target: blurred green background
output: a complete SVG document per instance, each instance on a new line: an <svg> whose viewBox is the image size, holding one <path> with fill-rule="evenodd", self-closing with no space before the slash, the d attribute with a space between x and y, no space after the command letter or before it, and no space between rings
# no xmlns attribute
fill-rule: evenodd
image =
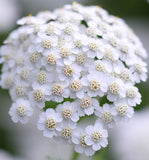
<svg viewBox="0 0 149 160"><path fill-rule="evenodd" d="M100 5L105 9L109 11L109 13L123 18L141 39L144 45L149 53L149 3L145 0L80 0L79 2L85 5ZM17 125L11 122L10 118L8 115L8 111L11 104L11 101L7 91L0 89L0 149L3 149L16 156L25 156L28 151L27 148L25 153L23 150L23 143L29 141L27 135L32 135L25 132L30 132L30 131L34 133L34 130L37 130L35 124L33 124L34 120L31 125L27 125L27 128L21 125ZM69 0L54 0L56 1L50 0L13 0L15 4L17 4L18 9L18 13L17 18L31 14L35 15L38 11L43 10L58 8L67 3L73 2ZM142 83L138 85L140 91L142 95L142 104L138 106L134 109L141 110L149 105L149 81L145 82L147 83ZM101 151L97 152L95 156L91 159L96 160L116 160L115 156L112 153L112 147L110 142L109 145L106 149L102 149ZM1 30L1 22L0 25L0 45L1 45L10 32L16 28L15 20L12 27L6 30ZM38 138L43 135L40 133L38 133ZM0 0L0 4L5 0ZM0 15L1 16L5 17L5 15ZM48 156L47 159L51 159ZM33 140L36 141L36 139ZM148 58L147 61L148 63ZM87 158L90 159L92 158Z"/></svg>

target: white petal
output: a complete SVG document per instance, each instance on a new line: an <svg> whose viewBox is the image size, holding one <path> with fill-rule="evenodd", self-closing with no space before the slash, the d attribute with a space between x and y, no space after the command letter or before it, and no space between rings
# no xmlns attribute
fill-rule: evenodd
<svg viewBox="0 0 149 160"><path fill-rule="evenodd" d="M86 127L85 130L88 135L91 135L94 129L92 125L90 125Z"/></svg>
<svg viewBox="0 0 149 160"><path fill-rule="evenodd" d="M86 136L85 139L85 143L90 146L91 145L94 143L91 137L90 136Z"/></svg>
<svg viewBox="0 0 149 160"><path fill-rule="evenodd" d="M90 108L86 108L85 111L86 114L89 115L93 114L94 111L94 107L88 107Z"/></svg>
<svg viewBox="0 0 149 160"><path fill-rule="evenodd" d="M95 152L91 147L87 147L85 150L85 154L88 156L92 156Z"/></svg>
<svg viewBox="0 0 149 160"><path fill-rule="evenodd" d="M44 136L50 138L54 137L53 136L53 131L49 131L46 129L43 133Z"/></svg>
<svg viewBox="0 0 149 160"><path fill-rule="evenodd" d="M75 151L79 153L83 153L84 150L82 146L80 145L76 145L75 147Z"/></svg>
<svg viewBox="0 0 149 160"><path fill-rule="evenodd" d="M78 98L82 99L84 96L84 92L85 91L81 90L77 92L76 95Z"/></svg>
<svg viewBox="0 0 149 160"><path fill-rule="evenodd" d="M85 77L84 76L81 80L81 81L84 86L88 86L88 79Z"/></svg>
<svg viewBox="0 0 149 160"><path fill-rule="evenodd" d="M101 146L100 147L100 143L94 143L92 147L94 149L92 150L98 151L96 150L100 150Z"/></svg>
<svg viewBox="0 0 149 160"><path fill-rule="evenodd" d="M100 143L102 147L106 147L108 143L107 139L105 139L100 142Z"/></svg>
<svg viewBox="0 0 149 160"><path fill-rule="evenodd" d="M71 121L77 122L79 119L78 113L74 113L71 118L73 120Z"/></svg>
<svg viewBox="0 0 149 160"><path fill-rule="evenodd" d="M79 144L80 142L80 141L76 136L72 136L72 142L75 144Z"/></svg>

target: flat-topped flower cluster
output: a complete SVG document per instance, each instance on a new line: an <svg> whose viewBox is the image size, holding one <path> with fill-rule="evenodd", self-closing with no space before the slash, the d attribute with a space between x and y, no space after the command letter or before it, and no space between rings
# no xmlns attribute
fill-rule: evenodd
<svg viewBox="0 0 149 160"><path fill-rule="evenodd" d="M93 155L95 151L107 146L108 129L121 120L126 120L132 117L134 112L134 107L141 102L141 96L135 84L141 81L146 81L147 77L147 69L144 59L148 56L139 39L122 19L108 14L108 12L97 6L84 7L76 2L71 5L66 5L62 8L54 10L53 12L47 11L41 12L34 16L30 15L21 19L17 22L20 27L11 33L1 48L1 63L3 63L1 79L0 84L3 89L8 89L13 102L9 112L12 119L15 122L27 123L36 106L41 112L38 123L38 129L43 130L43 135L49 138L53 138L71 144L75 144L75 150L80 153L84 153L89 156ZM96 118L94 126L90 124L85 128L79 127L80 121L80 117L87 117L94 114ZM46 108L45 103L50 101L54 102L58 105L53 110L53 106ZM106 100L102 106L100 102Z"/></svg>

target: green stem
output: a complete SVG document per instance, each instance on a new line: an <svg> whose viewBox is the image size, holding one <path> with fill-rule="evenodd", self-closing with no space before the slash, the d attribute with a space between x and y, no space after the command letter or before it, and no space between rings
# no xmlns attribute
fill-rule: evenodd
<svg viewBox="0 0 149 160"><path fill-rule="evenodd" d="M79 153L78 153L73 150L72 160L77 160L79 156Z"/></svg>

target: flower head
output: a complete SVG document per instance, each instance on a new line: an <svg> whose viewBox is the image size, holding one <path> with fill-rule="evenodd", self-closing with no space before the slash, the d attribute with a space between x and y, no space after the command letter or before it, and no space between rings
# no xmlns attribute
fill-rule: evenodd
<svg viewBox="0 0 149 160"><path fill-rule="evenodd" d="M3 65L0 80L0 86L5 89L8 89L11 97L14 102L11 107L9 113L14 122L26 123L31 115L33 106L41 110L41 112L38 123L38 129L43 131L43 135L49 138L53 138L69 144L75 144L75 150L80 153L84 152L87 156L91 156L102 147L106 147L108 143L107 139L108 135L108 128L114 126L119 120L123 120L131 118L134 112L133 107L141 103L141 95L135 84L147 80L147 69L145 60L147 53L143 47L141 42L122 19L109 15L108 12L100 7L94 6L86 7L74 2L72 5L66 5L62 8L54 10L53 12L47 11L39 13L35 16L24 17L17 22L20 27L11 33L0 49L0 61ZM79 126L83 117L89 118L89 116L94 117L93 120L97 120L94 125L89 125L84 128Z"/></svg>

